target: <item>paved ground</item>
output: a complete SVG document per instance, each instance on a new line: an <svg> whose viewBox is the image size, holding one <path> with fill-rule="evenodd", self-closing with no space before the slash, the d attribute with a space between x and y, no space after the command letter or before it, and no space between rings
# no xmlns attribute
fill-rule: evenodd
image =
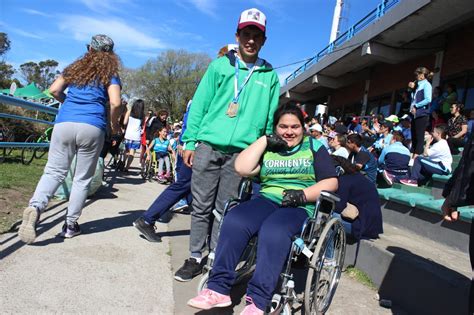
<svg viewBox="0 0 474 315"><path fill-rule="evenodd" d="M100 313L171 314L193 314L196 310L186 307L186 301L195 295L198 278L189 283L178 283L172 279L172 273L178 269L187 255L189 228L189 216L176 215L169 224L158 223L158 230L163 236L163 244L150 243L142 239L131 224L165 187L154 182L144 184L135 168L130 175L113 177L111 186L102 190L98 196L88 201L80 221L83 235L67 240L56 237L62 226L66 203L54 204L41 218L38 241L30 246L23 245L15 233L0 235L0 313L75 313L96 314ZM391 314L392 310L382 309L374 298L376 293L344 275L328 314ZM241 304L218 312L199 312L199 314L228 314L237 313L243 308ZM237 297L244 295L244 288L238 288ZM243 302L237 298L236 303Z"/></svg>

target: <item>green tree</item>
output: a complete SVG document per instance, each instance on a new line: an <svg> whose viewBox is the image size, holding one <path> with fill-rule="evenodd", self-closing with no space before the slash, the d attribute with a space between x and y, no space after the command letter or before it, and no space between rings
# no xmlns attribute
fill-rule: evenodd
<svg viewBox="0 0 474 315"><path fill-rule="evenodd" d="M122 80L124 87L124 92L131 96L135 96L144 99L147 105L154 110L165 109L169 111L174 119L179 119L185 110L186 104L193 96L199 82L211 60L209 56L204 54L192 53L182 50L167 50L160 54L157 58L148 60L141 68L135 70L125 69L122 74Z"/></svg>
<svg viewBox="0 0 474 315"><path fill-rule="evenodd" d="M11 77L15 72L13 66L3 61L0 61L0 87L1 89L5 89L10 87L12 81Z"/></svg>
<svg viewBox="0 0 474 315"><path fill-rule="evenodd" d="M11 43L9 39L8 40L8 36L6 33L0 32L0 56L4 54L10 49Z"/></svg>
<svg viewBox="0 0 474 315"><path fill-rule="evenodd" d="M38 82L39 80L39 66L37 63L30 61L31 62L27 62L20 65L20 72L24 80L29 84L33 82Z"/></svg>
<svg viewBox="0 0 474 315"><path fill-rule="evenodd" d="M34 82L43 90L47 89L53 82L55 78L59 73L56 69L58 65L58 62L54 60L49 59L44 61L37 63L31 61L20 65L20 72L22 76L29 84Z"/></svg>

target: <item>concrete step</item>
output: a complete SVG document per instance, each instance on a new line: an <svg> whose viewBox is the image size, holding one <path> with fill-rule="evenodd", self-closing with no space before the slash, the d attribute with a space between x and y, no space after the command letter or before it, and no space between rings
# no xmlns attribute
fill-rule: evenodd
<svg viewBox="0 0 474 315"><path fill-rule="evenodd" d="M468 220L460 220L450 223L443 221L441 214L428 211L423 209L401 204L394 201L381 200L383 218L384 222L396 227L404 229L422 237L425 237L436 242L455 248L463 252L468 252L468 247L471 224ZM431 201L427 198L426 203ZM433 203L438 202L433 199Z"/></svg>
<svg viewBox="0 0 474 315"><path fill-rule="evenodd" d="M356 267L364 271L377 286L380 298L391 300L394 306L400 307L409 314L467 314L468 294L471 275L471 270L467 251L456 249L403 229L384 223L384 234L377 240L365 240L361 241ZM356 244L350 244L347 249L345 264L349 265L354 263L356 248Z"/></svg>

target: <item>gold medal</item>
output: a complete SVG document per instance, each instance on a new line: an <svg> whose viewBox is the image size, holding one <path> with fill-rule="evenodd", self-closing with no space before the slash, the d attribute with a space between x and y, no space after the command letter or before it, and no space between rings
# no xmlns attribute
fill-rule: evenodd
<svg viewBox="0 0 474 315"><path fill-rule="evenodd" d="M234 102L231 102L228 107L226 114L231 118L236 117L238 110L239 106L238 103Z"/></svg>

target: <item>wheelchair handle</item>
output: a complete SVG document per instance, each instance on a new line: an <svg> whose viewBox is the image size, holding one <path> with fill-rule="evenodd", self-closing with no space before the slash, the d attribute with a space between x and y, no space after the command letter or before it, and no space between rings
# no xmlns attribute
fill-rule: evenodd
<svg viewBox="0 0 474 315"><path fill-rule="evenodd" d="M335 203L339 202L341 200L339 196L338 196L334 193L327 191L322 190L320 194L320 198L325 199L329 201L331 201Z"/></svg>

